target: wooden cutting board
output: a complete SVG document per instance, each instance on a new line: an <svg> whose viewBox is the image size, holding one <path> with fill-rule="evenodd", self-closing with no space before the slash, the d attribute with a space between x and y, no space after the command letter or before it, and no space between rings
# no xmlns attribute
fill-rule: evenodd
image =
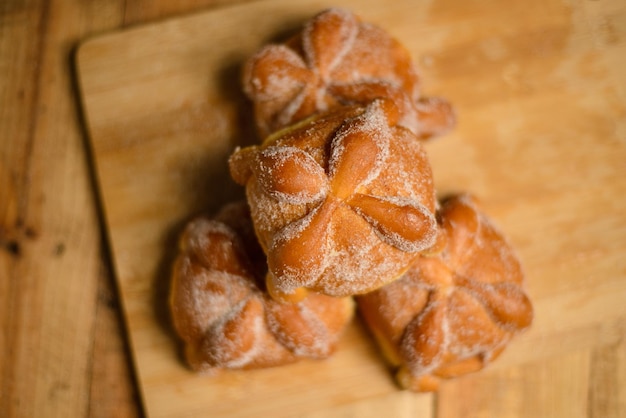
<svg viewBox="0 0 626 418"><path fill-rule="evenodd" d="M460 122L454 133L427 145L440 194L470 190L518 249L528 275L527 287L536 307L536 319L531 331L516 339L492 370L615 341L623 336L626 322L626 89L625 4L617 0L599 10L589 1L566 5L557 0L516 0L503 4L497 0L385 1L304 1L270 0L187 16L101 36L84 42L75 57L109 239L145 410L148 416L238 416L433 416L432 395L414 395L397 390L377 350L358 321L350 327L335 356L324 362L307 361L281 368L198 377L185 368L168 317L166 301L177 236L188 219L199 212L213 212L224 203L241 197L243 192L228 179L226 158L235 146L255 142L249 104L240 90L239 73L243 61L263 43L284 38L313 14L330 5L342 5L386 29L407 46L422 69L425 94L447 96L457 107Z"/></svg>

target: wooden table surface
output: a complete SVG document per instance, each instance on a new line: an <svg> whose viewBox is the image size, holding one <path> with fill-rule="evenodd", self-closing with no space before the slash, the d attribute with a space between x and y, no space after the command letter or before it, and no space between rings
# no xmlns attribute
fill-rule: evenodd
<svg viewBox="0 0 626 418"><path fill-rule="evenodd" d="M109 252L105 240L105 230L85 126L80 108L73 55L79 42L89 36L173 16L224 6L235 2L204 0L102 0L94 2L71 0L1 0L0 9L0 416L19 417L109 417L142 416L141 408ZM581 345L553 356L506 368L499 367L446 384L435 399L431 415L442 417L626 417L626 307L623 320L605 325L618 333L617 337L597 346ZM593 12L610 16L596 34L616 46L626 44L626 15L604 10L618 3L595 0ZM393 410L410 417L418 410L408 394ZM586 1L563 1L576 12L584 13ZM363 409L338 410L336 416L361 416ZM625 108L624 90L616 92L616 107ZM622 110L619 140L626 147ZM626 281L625 271L616 272Z"/></svg>

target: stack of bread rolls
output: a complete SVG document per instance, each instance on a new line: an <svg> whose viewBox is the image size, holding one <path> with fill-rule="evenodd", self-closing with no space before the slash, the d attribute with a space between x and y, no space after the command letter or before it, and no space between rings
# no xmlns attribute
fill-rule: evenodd
<svg viewBox="0 0 626 418"><path fill-rule="evenodd" d="M343 9L327 9L306 22L302 30L284 43L264 46L247 61L243 73L243 88L253 104L256 128L262 140L258 145L235 149L228 162L233 180L245 187L246 201L229 205L214 217L193 219L182 234L172 279L170 305L175 328L185 345L186 360L195 371L276 366L305 358L324 358L332 354L356 307L403 387L417 391L436 390L441 380L481 369L500 354L512 337L532 323L532 306L523 289L523 271L512 247L467 193L438 201L432 171L423 142L447 132L456 124L453 108L445 99L422 96L418 74L408 51L386 32Z"/></svg>

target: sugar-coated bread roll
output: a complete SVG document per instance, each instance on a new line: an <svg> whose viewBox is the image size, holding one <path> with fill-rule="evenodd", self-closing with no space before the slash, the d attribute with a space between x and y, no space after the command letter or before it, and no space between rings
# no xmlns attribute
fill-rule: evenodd
<svg viewBox="0 0 626 418"><path fill-rule="evenodd" d="M276 366L292 362L300 358L327 358L333 351L343 330L353 315L353 301L349 298L336 298L312 293L302 302L294 304L280 304L268 296L263 283L266 269L263 252L259 248L250 223L250 216L246 203L230 204L214 219L199 217L188 223L180 239L180 249L173 271L170 298L170 308L176 332L184 342L186 359L193 370L207 372L220 369L242 369Z"/></svg>
<svg viewBox="0 0 626 418"><path fill-rule="evenodd" d="M312 118L273 134L260 145L236 150L230 159L231 176L240 184L245 185L255 231L268 258L269 272L266 286L276 299L299 300L306 294L306 289L333 296L345 296L365 293L376 289L400 276L419 253L435 244L437 234L436 201L431 168L421 143L409 130L397 125L398 115L397 107L391 100L375 100L369 104L346 106Z"/></svg>
<svg viewBox="0 0 626 418"><path fill-rule="evenodd" d="M442 134L452 128L455 122L455 116L451 105L445 99L421 97L418 74L408 51L400 43L379 27L362 21L350 11L334 8L323 11L307 22L301 32L283 44L273 44L264 46L247 61L244 70L243 81L244 91L253 102L256 122L259 132L263 138L273 132L319 112L323 112L339 105L369 102L376 98L384 97L394 100L400 111L399 124L407 128L420 138L427 138Z"/></svg>
<svg viewBox="0 0 626 418"><path fill-rule="evenodd" d="M397 378L401 386L418 391L436 390L440 380L479 370L499 355L514 335L528 327L533 319L532 305L522 286L524 276L518 259L504 237L477 208L474 201L467 195L460 195L443 202L439 215L445 243L443 252L431 257L420 256L402 278L374 292L356 298L359 311L381 347L383 353L392 365L398 368Z"/></svg>

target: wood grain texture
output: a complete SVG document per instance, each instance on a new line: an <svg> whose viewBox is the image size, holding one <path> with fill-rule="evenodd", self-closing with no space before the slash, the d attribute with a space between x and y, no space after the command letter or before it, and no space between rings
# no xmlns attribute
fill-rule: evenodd
<svg viewBox="0 0 626 418"><path fill-rule="evenodd" d="M76 41L84 36L84 23L90 25L92 30L106 23L106 18L74 2L20 2L3 2L1 35L2 65L2 104L0 153L3 170L8 181L8 208L0 201L3 211L1 239L3 243L1 277L2 334L7 340L0 344L3 350L0 361L3 378L0 409L2 416L85 416L88 409L92 343L96 305L96 289L99 278L101 240L88 164L84 151L84 139L79 121L70 56Z"/></svg>
<svg viewBox="0 0 626 418"><path fill-rule="evenodd" d="M431 397L415 397L403 392L389 392L358 401L348 399L309 415L358 416L382 411L399 416L428 416L478 411L486 416L512 416L501 408L512 404L513 411L558 416L622 417L626 414L625 321L614 309L624 287L624 214L623 182L625 75L623 68L626 23L623 1L546 1L516 2L432 0L400 4L401 17L390 3L373 18L410 46L424 72L426 91L450 97L460 108L460 124L455 134L429 147L433 160L445 162L437 168L437 184L442 190L469 189L477 193L491 214L520 250L527 268L532 296L540 299L539 331L530 332L484 373L466 378L475 383L470 389L465 379L449 383L439 396L436 408ZM141 414L127 355L125 329L119 322L120 301L114 288L101 233L77 103L70 57L79 40L109 31L235 2L205 0L174 2L169 0L31 1L0 1L0 416L135 416ZM235 109L244 104L235 81L225 75L227 85L224 93ZM500 163L498 175L474 170L497 156ZM569 389L582 397L568 404L547 395L570 397ZM230 57L222 75L232 71L241 56ZM279 3L271 2L259 21L272 14ZM461 407L466 398L452 396L460 391L471 398L467 408ZM295 18L276 32L287 32L295 26ZM211 180L196 179L193 185L200 187ZM519 365L516 351L529 360ZM371 7L365 0L354 9ZM587 408L573 412L571 405ZM374 346L365 351L375 357ZM357 327L353 335L364 336Z"/></svg>
<svg viewBox="0 0 626 418"><path fill-rule="evenodd" d="M616 418L626 415L626 340L622 339L619 343L601 347L594 348L591 352L591 356L589 368L589 381L588 404L587 412L589 417L594 418L604 417L607 418Z"/></svg>
<svg viewBox="0 0 626 418"><path fill-rule="evenodd" d="M500 417L504 418L521 417L564 417L581 418L587 416L589 383L588 377L590 357L586 349L567 353L545 362L514 367L494 372L488 371L480 375L469 376L443 386L438 397L437 408L439 418L464 417Z"/></svg>
<svg viewBox="0 0 626 418"><path fill-rule="evenodd" d="M101 231L76 92L72 55L79 41L87 35L123 27L125 2L114 0L102 2L56 1L0 1L0 403L0 417L136 416L140 412L130 368L120 313L113 300L117 300L102 243Z"/></svg>
<svg viewBox="0 0 626 418"><path fill-rule="evenodd" d="M551 417L622 417L626 410L626 396L624 392L626 341L622 340L618 343L589 350L578 350L564 353L558 357L547 358L540 362L535 362L515 367L492 369L478 375L468 376L446 384L442 388L437 398L438 418L445 418L469 416L474 417L528 417L532 416Z"/></svg>

